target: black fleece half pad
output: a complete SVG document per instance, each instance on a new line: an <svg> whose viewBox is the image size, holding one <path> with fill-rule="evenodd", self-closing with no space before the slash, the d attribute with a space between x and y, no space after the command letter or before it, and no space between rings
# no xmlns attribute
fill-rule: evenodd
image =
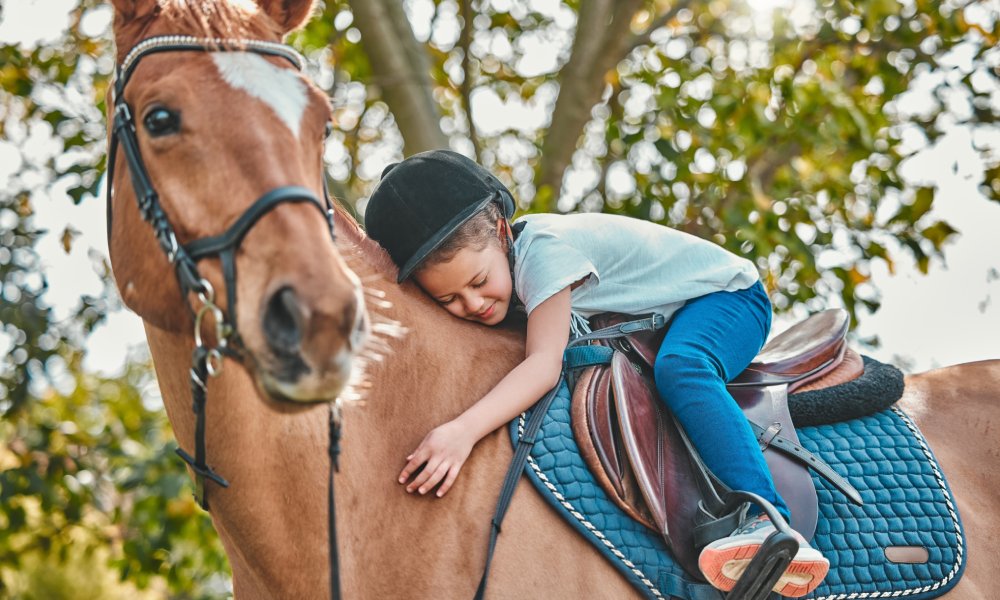
<svg viewBox="0 0 1000 600"><path fill-rule="evenodd" d="M789 412L795 427L815 426L845 421L876 413L889 407L901 398L904 388L903 374L897 367L879 362L867 356L862 356L864 364L864 373L857 379L829 388L792 394L788 399Z"/></svg>

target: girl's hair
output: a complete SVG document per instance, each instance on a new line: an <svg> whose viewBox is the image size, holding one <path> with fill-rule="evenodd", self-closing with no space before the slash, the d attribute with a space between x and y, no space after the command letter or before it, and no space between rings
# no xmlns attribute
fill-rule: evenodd
<svg viewBox="0 0 1000 600"><path fill-rule="evenodd" d="M471 217L430 254L419 268L421 269L450 261L464 248L470 248L476 251L484 250L491 242L500 245L497 224L502 215L497 203L491 201L486 207Z"/></svg>

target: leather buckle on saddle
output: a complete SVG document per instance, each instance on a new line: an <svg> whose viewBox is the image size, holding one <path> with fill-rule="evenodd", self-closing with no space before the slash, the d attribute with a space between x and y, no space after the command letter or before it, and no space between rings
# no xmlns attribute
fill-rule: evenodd
<svg viewBox="0 0 1000 600"><path fill-rule="evenodd" d="M774 422L758 435L758 441L762 451L766 450L781 430L782 426L780 422Z"/></svg>

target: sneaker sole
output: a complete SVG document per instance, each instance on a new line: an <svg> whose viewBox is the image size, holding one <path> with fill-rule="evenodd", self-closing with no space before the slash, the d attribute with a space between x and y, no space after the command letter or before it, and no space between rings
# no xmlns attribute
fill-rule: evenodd
<svg viewBox="0 0 1000 600"><path fill-rule="evenodd" d="M710 549L706 548L699 557L699 568L710 584L723 591L730 591L742 575L760 547L759 543L738 543ZM781 595L789 597L801 597L813 591L824 579L829 569L829 562L817 550L803 546L771 590Z"/></svg>

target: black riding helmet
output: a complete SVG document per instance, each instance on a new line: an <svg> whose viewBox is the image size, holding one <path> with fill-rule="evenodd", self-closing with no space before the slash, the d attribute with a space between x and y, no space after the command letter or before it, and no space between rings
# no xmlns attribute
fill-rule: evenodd
<svg viewBox="0 0 1000 600"><path fill-rule="evenodd" d="M365 225L368 235L386 249L399 269L397 282L401 282L411 275L428 256L462 225L491 202L497 202L505 218L510 219L514 212L514 201L508 189L494 176L471 159L450 150L433 150L415 155L386 167L367 204L365 215Z"/></svg>

